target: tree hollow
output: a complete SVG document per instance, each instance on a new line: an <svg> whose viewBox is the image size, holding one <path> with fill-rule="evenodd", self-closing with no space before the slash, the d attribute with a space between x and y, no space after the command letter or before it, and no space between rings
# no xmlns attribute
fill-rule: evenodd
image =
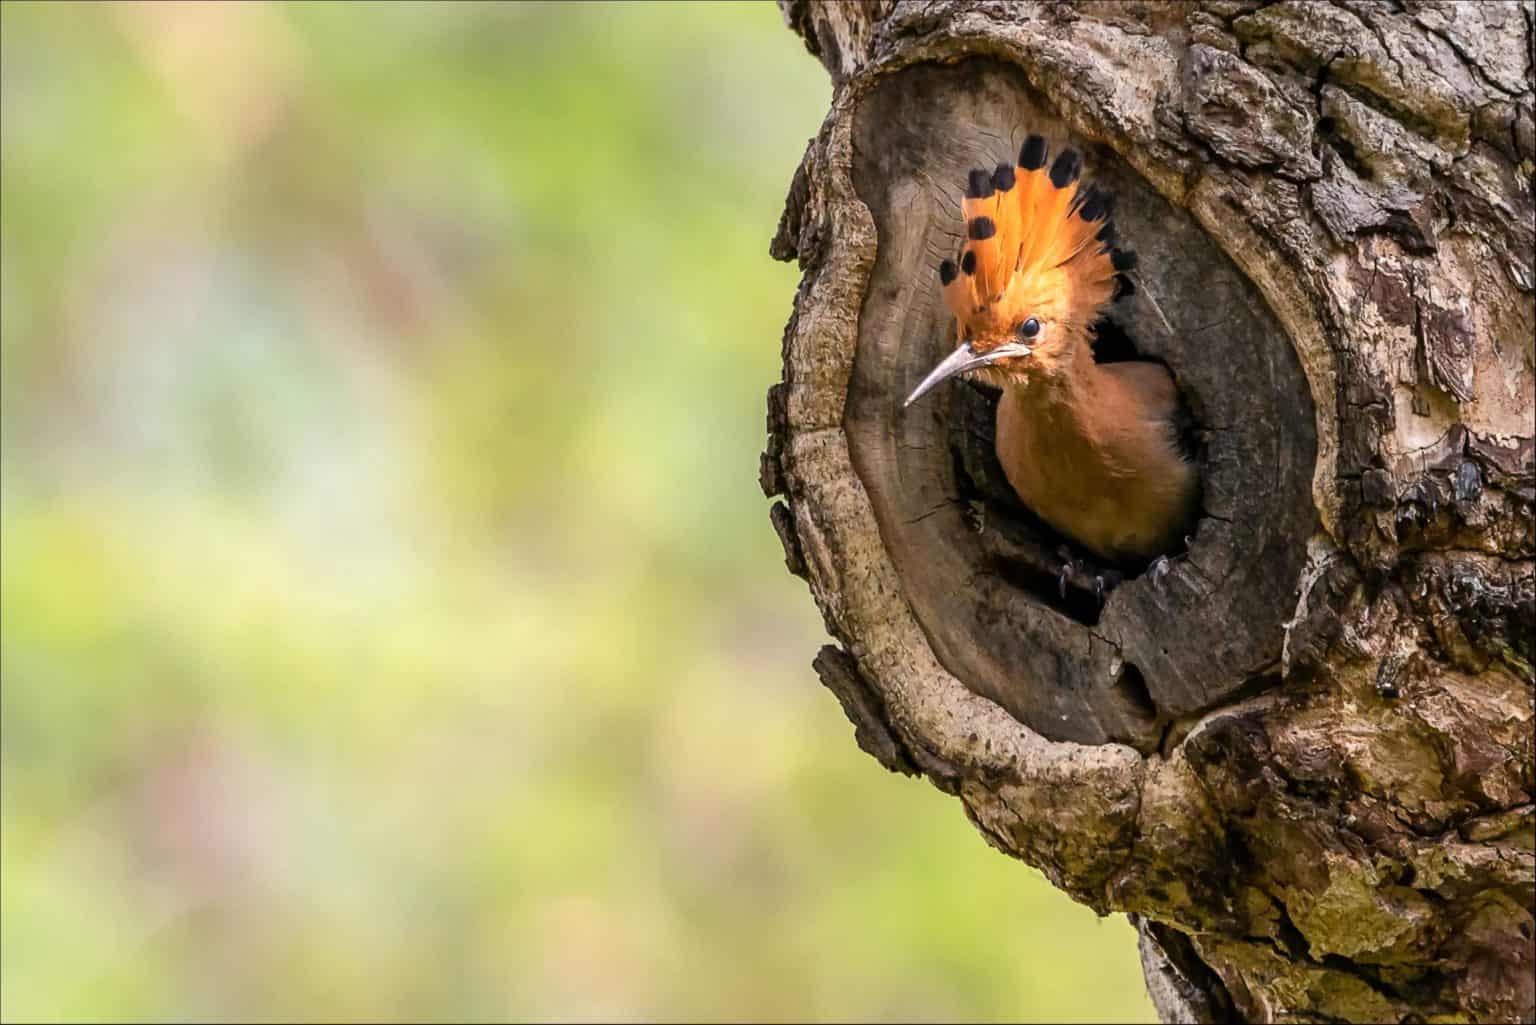
<svg viewBox="0 0 1536 1025"><path fill-rule="evenodd" d="M1072 136L1012 65L977 57L955 64L921 63L882 77L854 112L852 183L878 229L877 254L862 308L843 424L854 469L870 498L881 536L914 614L938 659L956 678L1047 738L1090 743L1120 741L1146 751L1156 746L1167 724L1276 678L1283 639L1316 517L1310 494L1316 449L1314 405L1290 340L1256 289L1186 212L1171 205L1108 148ZM935 264L957 246L959 192L968 169L1012 161L1029 131L1082 152L1085 177L1115 193L1115 223L1124 246L1139 252L1135 294L1116 303L1101 331L1101 359L1134 352L1169 366L1193 417L1203 485L1202 513L1185 551L1173 554L1166 575L1132 574L1100 602L1091 572L1070 574L1064 595L1059 584L1064 541L1013 498L991 452L995 395L968 383L952 384L905 411L901 401L953 343L953 324L939 297Z"/></svg>

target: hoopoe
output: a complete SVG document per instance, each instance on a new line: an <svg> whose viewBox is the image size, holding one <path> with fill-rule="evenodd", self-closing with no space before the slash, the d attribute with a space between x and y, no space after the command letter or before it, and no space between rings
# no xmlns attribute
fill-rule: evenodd
<svg viewBox="0 0 1536 1025"><path fill-rule="evenodd" d="M966 236L956 261L945 259L939 266L943 300L955 319L957 347L910 393L907 406L952 375L974 376L1003 389L997 408L996 453L1009 482L1022 501L1053 528L1103 559L1124 563L1158 558L1177 549L1198 512L1198 471L1181 450L1177 424L1181 406L1169 369L1153 362L1096 363L1092 351L1094 324L1110 301L1134 289L1125 273L1136 266L1135 254L1115 248L1111 196L1093 186L1080 187L1081 159L1067 148L1046 168L1048 144L1035 134L1023 143L1016 167L1002 164L993 172L971 171L961 206ZM1167 567L1160 558L1153 573Z"/></svg>

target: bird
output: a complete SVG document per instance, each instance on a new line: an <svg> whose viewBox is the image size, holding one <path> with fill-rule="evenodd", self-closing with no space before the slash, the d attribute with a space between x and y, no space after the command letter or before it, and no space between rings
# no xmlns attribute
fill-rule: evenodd
<svg viewBox="0 0 1536 1025"><path fill-rule="evenodd" d="M1188 540L1199 504L1199 472L1180 440L1183 409L1173 376L1165 365L1147 360L1097 364L1093 354L1094 326L1112 301L1136 289L1128 274L1138 264L1134 253L1117 247L1111 194L1082 180L1082 159L1068 147L1046 166L1050 147L1040 134L1025 138L1016 164L969 172L961 205L965 231L956 259L944 259L937 268L944 304L955 319L955 347L906 398L907 407L950 377L976 378L1001 389L996 416L995 450L1007 481L1026 507L1056 531L1109 563L1150 565L1154 581L1168 570L1167 556ZM1103 576L1096 586L1102 601Z"/></svg>

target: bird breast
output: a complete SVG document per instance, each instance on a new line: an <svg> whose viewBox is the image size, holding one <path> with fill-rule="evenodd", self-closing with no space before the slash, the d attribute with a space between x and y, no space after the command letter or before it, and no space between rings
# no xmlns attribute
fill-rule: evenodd
<svg viewBox="0 0 1536 1025"><path fill-rule="evenodd" d="M1196 487L1195 469L1179 453L1172 422L1177 397L1169 378L1164 387L1147 371L1125 372L1135 365L1167 376L1167 370L1154 364L1122 364L1113 374L1094 366L1098 380L1054 389L1007 388L998 406L996 450L1005 475L1023 503L1054 528L1105 559L1148 558L1174 550L1192 518Z"/></svg>

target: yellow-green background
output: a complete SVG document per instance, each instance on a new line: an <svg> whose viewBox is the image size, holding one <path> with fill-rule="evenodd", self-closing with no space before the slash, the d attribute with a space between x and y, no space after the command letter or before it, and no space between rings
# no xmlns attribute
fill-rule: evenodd
<svg viewBox="0 0 1536 1025"><path fill-rule="evenodd" d="M771 6L5 6L0 27L3 86L3 393L3 659L0 1012L7 1019L480 1019L1151 1020L1125 921L1099 920L984 844L948 797L877 767L808 667L823 630L802 584L787 575L755 481L764 409L798 272L766 256L784 191L829 98L828 80Z"/></svg>

